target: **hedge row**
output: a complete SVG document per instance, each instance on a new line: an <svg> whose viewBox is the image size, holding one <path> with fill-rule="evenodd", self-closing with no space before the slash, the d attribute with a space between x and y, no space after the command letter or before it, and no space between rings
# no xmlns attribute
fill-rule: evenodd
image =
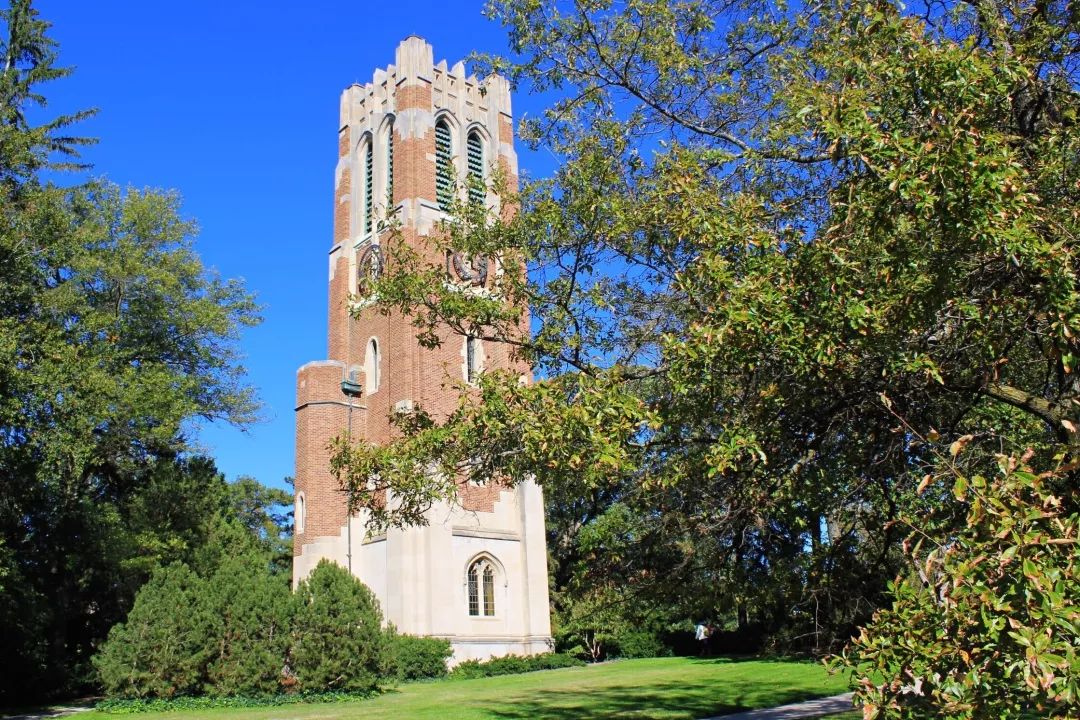
<svg viewBox="0 0 1080 720"><path fill-rule="evenodd" d="M485 661L470 660L462 662L455 667L450 674L453 679L469 679L553 669L582 666L586 664L583 660L566 654L544 654L546 655L522 656L510 655Z"/></svg>

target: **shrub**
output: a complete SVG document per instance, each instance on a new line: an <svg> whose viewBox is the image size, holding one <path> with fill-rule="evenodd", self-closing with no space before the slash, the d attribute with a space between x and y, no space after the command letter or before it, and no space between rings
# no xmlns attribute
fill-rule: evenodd
<svg viewBox="0 0 1080 720"><path fill-rule="evenodd" d="M211 638L207 631L211 619L204 610L205 583L181 563L156 570L136 596L133 607L125 622L114 626L101 650L92 660L108 695L129 698L163 697L168 698L198 691L203 683Z"/></svg>
<svg viewBox="0 0 1080 720"><path fill-rule="evenodd" d="M224 562L208 583L206 598L208 614L214 621L210 631L213 641L207 668L207 691L216 695L260 695L278 692L289 644L289 624L292 607L290 588L284 578L269 573L266 560L258 556L245 555Z"/></svg>
<svg viewBox="0 0 1080 720"><path fill-rule="evenodd" d="M282 706L295 704L334 703L363 699L369 697L369 693L326 692L328 693L303 693L245 696L183 696L167 699L158 698L146 699L109 699L98 702L93 709L101 712L114 715L128 715L152 712L156 713L176 711L194 711L218 708L233 708L233 709Z"/></svg>
<svg viewBox="0 0 1080 720"><path fill-rule="evenodd" d="M656 633L648 631L625 631L616 635L613 643L614 647L612 654L622 658L651 658L671 655L671 651L657 635Z"/></svg>
<svg viewBox="0 0 1080 720"><path fill-rule="evenodd" d="M447 675L447 660L452 656L452 649L449 640L438 638L398 634L391 628L387 634L387 647L388 657L386 667L393 676L402 681L441 677Z"/></svg>
<svg viewBox="0 0 1080 720"><path fill-rule="evenodd" d="M475 660L467 660L457 665L450 673L451 677L457 679L470 679L570 667L582 666L586 664L583 660L569 655L549 653L541 655L525 656L509 655L482 662Z"/></svg>
<svg viewBox="0 0 1080 720"><path fill-rule="evenodd" d="M836 662L857 680L856 698L867 718L914 720L928 717L971 718L1040 717L1075 718L1080 696L1080 648L1077 643L1077 625L1080 609L1080 515L1052 491L1055 483L1072 493L1066 473L1034 474L1017 459L1001 457L1002 476L996 479L957 476L952 493L967 509L966 524L958 529L938 526L922 517L910 542L913 572L894 581L892 606L881 610Z"/></svg>
<svg viewBox="0 0 1080 720"><path fill-rule="evenodd" d="M374 596L368 588L345 570L326 560L320 562L308 578L301 582L294 596L295 609L293 623L292 667L299 690L309 692L335 691L372 692L377 689L386 661L386 638L381 628L381 613Z"/></svg>

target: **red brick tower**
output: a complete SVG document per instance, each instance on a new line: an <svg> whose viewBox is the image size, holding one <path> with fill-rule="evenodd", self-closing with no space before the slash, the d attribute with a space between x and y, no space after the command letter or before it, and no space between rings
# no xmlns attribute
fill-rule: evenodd
<svg viewBox="0 0 1080 720"><path fill-rule="evenodd" d="M355 436L377 444L389 440L391 412L418 406L440 418L456 407L459 387L486 369L514 367L529 381L529 367L511 361L507 347L447 333L439 349L422 349L408 318L363 309L366 278L378 269L389 242L407 243L436 263L447 263L448 281L473 290L490 284L493 264L458 255L442 259L428 239L438 228L457 178L485 178L498 166L513 186L517 179L508 83L497 75L480 82L465 73L464 65L433 64L432 47L414 35L398 45L395 65L375 72L372 84L351 86L342 95L334 205L334 242L329 254L329 308L328 359L305 364L297 374L296 455L296 530L294 544L294 582L305 576L321 558L329 558L348 568L375 591L389 620L405 633L445 636L454 642L455 659L543 651L550 643L542 495L530 480L506 491L494 484L465 487L460 502L433 508L426 527L375 535L367 532L362 514L348 519L345 498L329 469L328 443L347 429ZM385 231L384 219L392 215L398 223L396 232ZM490 194L477 198L497 210L498 198Z"/></svg>

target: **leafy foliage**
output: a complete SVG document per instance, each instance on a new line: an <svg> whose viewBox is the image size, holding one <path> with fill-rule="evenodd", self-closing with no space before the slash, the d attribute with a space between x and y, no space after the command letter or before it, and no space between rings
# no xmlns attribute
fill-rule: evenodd
<svg viewBox="0 0 1080 720"><path fill-rule="evenodd" d="M96 703L95 709L109 714L124 715L190 710L203 710L221 708L237 708L274 707L299 704L348 702L370 697L370 693L323 692L325 693L299 693L247 696L222 696L214 695L175 697L177 698L129 699L110 698Z"/></svg>
<svg viewBox="0 0 1080 720"><path fill-rule="evenodd" d="M447 662L453 651L449 640L432 637L421 637L397 633L392 627L387 630L388 637L386 651L388 655L387 664L392 670L393 676L402 681L425 679L442 677L447 674Z"/></svg>
<svg viewBox="0 0 1080 720"><path fill-rule="evenodd" d="M530 656L509 655L484 661L466 660L455 666L449 676L455 679L471 679L554 669L585 665L583 661L570 655L552 653Z"/></svg>
<svg viewBox="0 0 1080 720"><path fill-rule="evenodd" d="M293 619L292 669L300 691L325 691L370 692L376 690L386 669L385 647L387 640L381 628L382 616L376 599L370 590L346 570L324 559L297 588L294 596L295 608Z"/></svg>
<svg viewBox="0 0 1080 720"><path fill-rule="evenodd" d="M0 14L0 297L0 540L10 554L0 615L0 702L7 703L86 688L93 676L88 659L111 625L129 611L136 590L159 564L193 560L192 553L208 537L206 521L218 514L217 474L212 465L188 456L190 435L200 420L220 420L242 425L258 416L253 390L245 384L237 344L240 328L259 322L258 307L240 282L223 280L204 267L193 248L194 223L182 216L177 193L120 189L104 182L66 189L43 183L41 171L78 168L78 149L92 141L68 133L71 125L91 113L79 112L34 125L31 120L47 103L40 87L71 72L56 65L57 49L29 0L12 0Z"/></svg>
<svg viewBox="0 0 1080 720"><path fill-rule="evenodd" d="M665 644L656 632L645 630L627 630L617 635L614 642L615 650L614 654L618 657L627 659L638 658L647 658L668 656L673 653Z"/></svg>
<svg viewBox="0 0 1080 720"><path fill-rule="evenodd" d="M554 500L557 594L569 591L652 599L687 617L714 616L746 633L757 627L771 646L820 652L838 648L887 599L887 583L903 565L903 516L923 507L916 491L922 477L946 470L934 443L968 443L959 463L965 476L990 475L998 454L1035 449L1034 463L1080 452L1080 285L1076 282L1080 179L1075 8L1068 2L897 3L830 0L792 6L761 0L568 4L492 1L487 11L509 29L514 59L480 58L523 84L561 97L547 114L522 126L526 140L549 147L564 161L553 177L523 187L495 186L515 214L463 208L423 250L386 242L387 271L375 285L381 308L413 317L421 341L432 346L457 333L509 344L542 378L524 385L518 372L488 372L447 419L415 414L399 420L397 442L383 448L338 444L333 468L353 499L386 525L413 523L437 499L454 500L456 479L536 478ZM490 293L460 293L430 259L449 249L498 258L504 271ZM941 521L962 532L965 508L945 495ZM1076 468L1066 471L1063 505L1076 507ZM586 531L606 524L599 546ZM379 504L387 490L401 503Z"/></svg>
<svg viewBox="0 0 1080 720"><path fill-rule="evenodd" d="M860 681L857 694L866 718L985 717L1019 717L1027 711L1041 717L1076 718L1080 700L1080 512L1066 509L1052 489L1062 470L1035 475L1015 458L1002 457L1000 474L993 478L956 476L952 491L967 510L966 524L957 534L943 533L939 523L912 519L910 571L894 581L892 606L881 610L837 662Z"/></svg>

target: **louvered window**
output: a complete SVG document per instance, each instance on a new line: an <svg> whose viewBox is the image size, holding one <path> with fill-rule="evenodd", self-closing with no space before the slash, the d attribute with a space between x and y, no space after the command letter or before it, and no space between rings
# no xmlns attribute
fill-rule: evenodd
<svg viewBox="0 0 1080 720"><path fill-rule="evenodd" d="M451 203L453 192L452 154L451 150L452 146L450 129L445 120L439 120L435 128L436 162L436 199L441 209L447 210Z"/></svg>
<svg viewBox="0 0 1080 720"><path fill-rule="evenodd" d="M373 150L369 140L365 151L364 166L364 191L363 214L363 226L365 234L369 234L372 229L373 203Z"/></svg>
<svg viewBox="0 0 1080 720"><path fill-rule="evenodd" d="M386 176L387 198L389 204L393 206L393 140L394 132L393 123L391 122L387 130L386 147Z"/></svg>
<svg viewBox="0 0 1080 720"><path fill-rule="evenodd" d="M468 177L469 181L468 194L470 203L482 203L486 195L486 189L484 183L484 170L483 143L478 133L472 132L468 135L467 144Z"/></svg>

